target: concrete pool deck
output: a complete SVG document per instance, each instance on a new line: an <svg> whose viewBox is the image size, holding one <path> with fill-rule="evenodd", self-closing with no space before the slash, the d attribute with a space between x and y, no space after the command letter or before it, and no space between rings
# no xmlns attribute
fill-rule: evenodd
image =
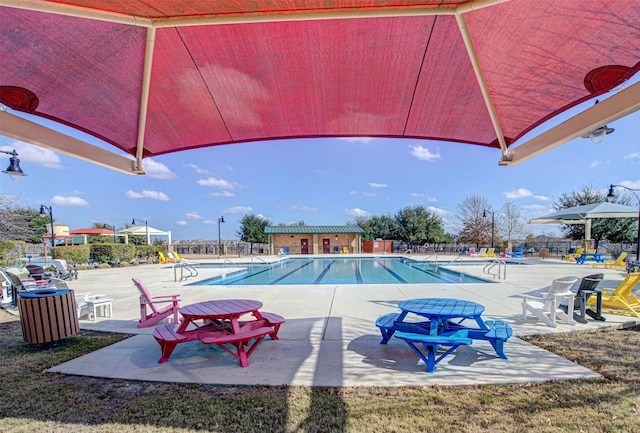
<svg viewBox="0 0 640 433"><path fill-rule="evenodd" d="M238 269L227 262L228 268L200 268L198 277L176 283L172 266L159 264L80 271L80 278L68 284L77 293L101 294L113 299L113 318L98 317L96 321L81 320L81 329L137 334L123 341L52 368L51 372L108 378L187 383L242 385L369 386L510 384L599 377L596 373L577 364L525 342L517 337L558 332L584 332L632 326L640 321L629 316L607 314L605 322L591 321L587 324L565 325L551 328L532 318L522 321L520 295L544 293L554 278L571 275L581 277L597 272L606 274L600 287L615 287L624 279L625 272L554 260L523 259L520 264L507 264L506 279L495 279L483 273L484 262L468 259L455 268L473 276L489 279L490 283L432 284L262 286L189 286L192 282ZM139 309L139 293L131 281L133 277L143 280L153 296L180 293L183 305L212 299L235 298L257 299L263 303L263 310L280 314L287 319L276 341L265 339L249 360L249 367L241 368L236 359L220 349L197 342L179 344L168 362L159 365L160 349L152 334L153 328L138 329ZM397 302L417 297L442 297L468 299L483 304L486 308L483 317L502 320L510 324L515 336L504 344L508 360L498 359L489 343L477 340L470 346L461 347L439 364L434 374L425 372L425 366L404 342L394 338L386 345L380 345L380 334L374 323L377 316L398 310ZM203 263L217 260L201 259Z"/></svg>

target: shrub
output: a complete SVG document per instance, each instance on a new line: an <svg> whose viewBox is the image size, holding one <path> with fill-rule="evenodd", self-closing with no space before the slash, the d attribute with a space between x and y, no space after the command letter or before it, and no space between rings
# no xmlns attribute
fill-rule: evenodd
<svg viewBox="0 0 640 433"><path fill-rule="evenodd" d="M104 263L108 263L112 265L117 265L122 262L127 262L133 259L136 254L136 246L129 244L114 244L90 244L91 251L90 256L95 262Z"/></svg>
<svg viewBox="0 0 640 433"><path fill-rule="evenodd" d="M62 259L66 260L69 264L73 264L88 263L90 256L90 245L75 245L71 246L58 246L52 249L52 255L54 259Z"/></svg>

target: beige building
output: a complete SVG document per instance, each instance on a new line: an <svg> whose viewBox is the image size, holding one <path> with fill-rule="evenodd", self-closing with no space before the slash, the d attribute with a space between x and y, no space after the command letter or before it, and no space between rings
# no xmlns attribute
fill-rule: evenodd
<svg viewBox="0 0 640 433"><path fill-rule="evenodd" d="M287 254L326 254L349 253L362 253L362 237L365 232L359 226L267 226L264 231L269 237L270 253L275 254L281 251Z"/></svg>

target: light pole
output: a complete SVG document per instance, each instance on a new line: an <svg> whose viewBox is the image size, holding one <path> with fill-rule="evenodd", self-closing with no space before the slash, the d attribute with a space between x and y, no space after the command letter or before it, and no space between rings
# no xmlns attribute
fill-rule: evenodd
<svg viewBox="0 0 640 433"><path fill-rule="evenodd" d="M222 255L221 242L221 238L220 225L225 222L223 216L222 216L217 219L218 227L218 236L219 244L218 242L219 250L219 257L220 259Z"/></svg>
<svg viewBox="0 0 640 433"><path fill-rule="evenodd" d="M23 176L27 176L21 169L19 164L20 160L17 158L18 154L14 149L12 152L1 150L0 149L0 153L11 155L10 159L10 163L6 170L2 171L9 175L13 180L17 180L17 178Z"/></svg>
<svg viewBox="0 0 640 433"><path fill-rule="evenodd" d="M383 231L383 254L386 254L386 221L384 220L382 221Z"/></svg>
<svg viewBox="0 0 640 433"><path fill-rule="evenodd" d="M115 226L113 226L113 241L114 245L116 243L116 239ZM103 224L103 229L108 229L109 226L104 223Z"/></svg>
<svg viewBox="0 0 640 433"><path fill-rule="evenodd" d="M484 210L483 213L482 218L486 218L488 213L492 214L491 215L491 219L492 223L491 228L491 248L494 248L494 238L495 218L495 212Z"/></svg>
<svg viewBox="0 0 640 433"><path fill-rule="evenodd" d="M635 196L638 201L638 227L636 247L636 261L640 261L640 197L636 193L636 191L640 191L640 189L634 189L621 185L615 185L611 184L609 190L608 194L606 198L607 201L611 201L615 199L614 188L619 187L627 190L631 192Z"/></svg>
<svg viewBox="0 0 640 433"><path fill-rule="evenodd" d="M148 225L148 221L134 218L132 220L132 225L135 225L136 220L137 221L145 224L146 232L146 244L149 245L150 243Z"/></svg>
<svg viewBox="0 0 640 433"><path fill-rule="evenodd" d="M50 218L51 234L51 257L53 260L53 250L55 238L54 228L53 223L52 208L49 206L41 205L40 210L40 215L44 215L48 213ZM45 261L46 259L46 252L45 254Z"/></svg>

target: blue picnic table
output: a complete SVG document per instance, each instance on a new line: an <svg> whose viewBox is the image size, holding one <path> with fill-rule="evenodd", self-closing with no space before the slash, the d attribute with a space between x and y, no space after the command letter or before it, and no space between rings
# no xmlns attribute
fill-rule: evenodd
<svg viewBox="0 0 640 433"><path fill-rule="evenodd" d="M401 313L390 313L382 316L375 322L382 334L381 344L386 344L392 336L404 340L409 346L426 364L428 372L433 372L436 365L461 345L471 345L474 340L488 340L500 358L507 359L504 349L503 344L512 334L512 329L506 322L490 320L485 321L482 317L485 307L478 303L466 300L447 298L420 298L403 301L397 305L401 308ZM415 315L427 321L414 321L406 320L409 314ZM439 346L446 346L450 347L444 353L437 357ZM465 325L466 320L474 322L469 326Z"/></svg>
<svg viewBox="0 0 640 433"><path fill-rule="evenodd" d="M577 264L583 264L588 261L594 261L600 263L604 262L606 260L598 253L583 253L575 259Z"/></svg>

